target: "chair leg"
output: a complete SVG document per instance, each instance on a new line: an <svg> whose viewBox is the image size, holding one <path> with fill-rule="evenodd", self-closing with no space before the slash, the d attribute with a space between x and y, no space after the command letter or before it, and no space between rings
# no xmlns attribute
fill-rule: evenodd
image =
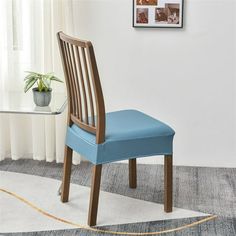
<svg viewBox="0 0 236 236"><path fill-rule="evenodd" d="M90 201L88 219L88 225L91 226L96 226L98 208L99 196L100 186L102 169L102 165L95 165L93 168L93 173L91 186Z"/></svg>
<svg viewBox="0 0 236 236"><path fill-rule="evenodd" d="M165 155L164 166L164 208L165 212L172 212L172 201L173 178L173 166L172 155Z"/></svg>
<svg viewBox="0 0 236 236"><path fill-rule="evenodd" d="M130 159L129 162L129 187L132 188L136 188L137 186L137 176L136 163L136 159Z"/></svg>
<svg viewBox="0 0 236 236"><path fill-rule="evenodd" d="M67 146L65 146L64 159L64 170L62 183L61 196L61 201L64 202L68 202L69 194L70 180L71 174L72 158L73 150Z"/></svg>

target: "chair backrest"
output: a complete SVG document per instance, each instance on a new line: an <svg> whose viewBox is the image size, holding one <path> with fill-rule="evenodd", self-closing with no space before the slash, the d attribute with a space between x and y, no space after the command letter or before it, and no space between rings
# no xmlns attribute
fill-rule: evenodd
<svg viewBox="0 0 236 236"><path fill-rule="evenodd" d="M74 123L86 131L96 135L96 143L101 143L105 141L105 109L103 95L99 75L93 47L91 42L77 39L66 35L60 31L57 35L65 77L67 89L68 101L68 125L70 126Z"/></svg>

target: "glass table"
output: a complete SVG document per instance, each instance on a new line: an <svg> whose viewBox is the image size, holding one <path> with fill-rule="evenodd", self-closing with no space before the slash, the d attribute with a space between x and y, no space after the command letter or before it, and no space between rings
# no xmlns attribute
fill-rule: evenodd
<svg viewBox="0 0 236 236"><path fill-rule="evenodd" d="M45 115L56 115L60 114L64 111L67 104L67 99L65 94L63 93L56 93L52 92L52 99L50 105L45 107L39 107L34 104L32 91L27 92L29 93L19 92L0 92L0 113L26 114Z"/></svg>
<svg viewBox="0 0 236 236"><path fill-rule="evenodd" d="M44 115L56 115L60 114L64 111L67 104L67 98L65 94L63 93L53 93L52 91L52 99L50 105L45 107L39 107L34 104L32 91L27 93L21 92L0 92L0 113L19 114L23 114ZM58 195L62 194L61 193L61 185L58 190Z"/></svg>

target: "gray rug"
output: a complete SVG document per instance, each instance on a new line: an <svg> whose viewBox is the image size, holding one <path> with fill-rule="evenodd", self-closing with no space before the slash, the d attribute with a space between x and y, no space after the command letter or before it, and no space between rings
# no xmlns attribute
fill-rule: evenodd
<svg viewBox="0 0 236 236"><path fill-rule="evenodd" d="M214 168L188 167L174 167L174 206L176 207L218 215L218 219L173 233L169 233L165 235L181 235L185 236L189 235L211 235L232 236L236 235L236 169ZM124 164L106 164L103 169L101 190L116 193L131 197L159 203L163 203L163 166L159 165L138 165L138 187L134 190L129 188L128 183L128 165ZM5 160L0 163L0 170L37 175L57 179L61 179L62 173L62 164L41 162L30 160L21 160L17 161ZM102 229L114 231L133 232L152 232L179 227L194 222L199 218L192 218L190 219L172 220L153 222L101 227ZM73 183L90 186L90 173L91 165L88 163L83 163L78 166L73 166L72 179ZM4 234L7 235L23 235L27 236L40 235L58 235L62 236L71 235L105 235L80 229L75 230L69 230L15 234Z"/></svg>

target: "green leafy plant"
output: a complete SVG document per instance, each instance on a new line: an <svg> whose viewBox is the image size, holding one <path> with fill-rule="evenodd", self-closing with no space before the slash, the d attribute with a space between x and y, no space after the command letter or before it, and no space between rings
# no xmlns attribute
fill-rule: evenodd
<svg viewBox="0 0 236 236"><path fill-rule="evenodd" d="M51 81L55 81L63 83L63 81L58 78L52 73L42 74L30 71L27 71L25 72L29 74L24 78L25 84L24 90L25 94L30 88L33 87L36 82L37 82L37 88L39 92L46 92L50 90L51 86Z"/></svg>

